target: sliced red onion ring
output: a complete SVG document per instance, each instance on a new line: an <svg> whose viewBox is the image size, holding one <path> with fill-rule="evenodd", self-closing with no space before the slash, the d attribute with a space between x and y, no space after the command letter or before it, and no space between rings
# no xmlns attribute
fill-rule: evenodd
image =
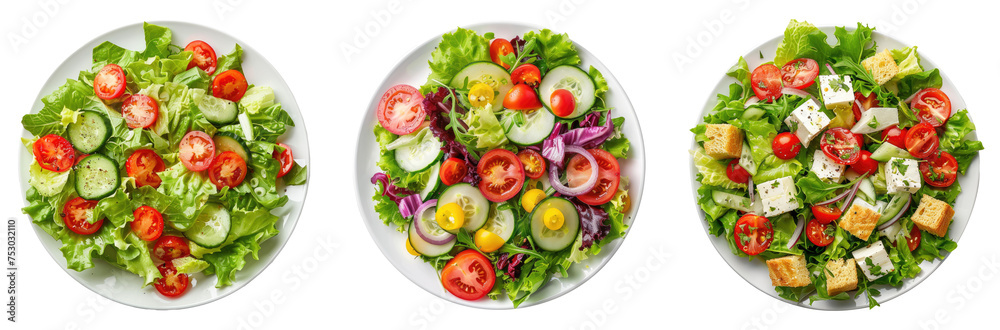
<svg viewBox="0 0 1000 330"><path fill-rule="evenodd" d="M829 70L831 74L836 75L836 73L832 66L828 63L826 63L826 66L828 70Z"/></svg>
<svg viewBox="0 0 1000 330"><path fill-rule="evenodd" d="M570 188L562 184L559 180L558 166L549 166L549 181L552 187L558 192L563 195L570 196L577 196L588 192L593 189L597 182L599 166L594 157L587 151L581 147L572 145L567 145L564 149L566 153L575 153L583 156L591 165L591 175L587 182L577 187Z"/></svg>
<svg viewBox="0 0 1000 330"><path fill-rule="evenodd" d="M800 217L797 222L797 226L795 230L792 235L792 239L790 239L786 246L787 249L792 249L797 242L799 241L801 234L803 231L804 224L804 220Z"/></svg>
<svg viewBox="0 0 1000 330"><path fill-rule="evenodd" d="M782 94L798 96L804 98L812 98L812 97L809 93L804 91L804 90L788 87L784 87L781 91Z"/></svg>
<svg viewBox="0 0 1000 330"><path fill-rule="evenodd" d="M429 228L425 228L427 224L422 215L427 209L437 204L437 200L433 199L426 202L419 207L412 221L416 221L415 226L418 235L426 242L435 245L442 245L450 242L456 238L454 234L441 230L443 234L437 235L431 234ZM435 221L433 218L428 221Z"/></svg>
<svg viewBox="0 0 1000 330"><path fill-rule="evenodd" d="M907 194L907 201L897 214L893 218L877 228L880 231L885 229L891 226L896 223L909 208L910 208L912 200L912 195Z"/></svg>
<svg viewBox="0 0 1000 330"><path fill-rule="evenodd" d="M821 202L814 204L817 206L822 206L834 203L842 199L847 196L850 192L851 189L845 189L842 193L831 199Z"/></svg>
<svg viewBox="0 0 1000 330"><path fill-rule="evenodd" d="M913 93L913 94L906 98L903 102L904 103L909 104L915 97L918 93Z"/></svg>
<svg viewBox="0 0 1000 330"><path fill-rule="evenodd" d="M850 189L850 193L849 194L846 198L844 203L843 206L845 209L849 207L856 196L860 186L860 184L864 179L862 178L857 180L858 182Z"/></svg>
<svg viewBox="0 0 1000 330"><path fill-rule="evenodd" d="M747 182L749 198L752 204L754 200L754 183L752 177L748 179L748 184Z"/></svg>
<svg viewBox="0 0 1000 330"><path fill-rule="evenodd" d="M866 112L867 109L864 107L862 105L859 100L855 99L854 103L860 110L860 111L862 114Z"/></svg>
<svg viewBox="0 0 1000 330"><path fill-rule="evenodd" d="M757 104L760 100L758 97L754 96L745 101L744 108L747 108L752 105Z"/></svg>

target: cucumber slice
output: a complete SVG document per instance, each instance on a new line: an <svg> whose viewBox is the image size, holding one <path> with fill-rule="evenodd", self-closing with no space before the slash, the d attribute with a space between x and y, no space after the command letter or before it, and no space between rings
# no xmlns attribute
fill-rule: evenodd
<svg viewBox="0 0 1000 330"><path fill-rule="evenodd" d="M915 159L908 151L900 148L890 143L886 142L880 145L873 154L869 157L879 162L887 162L894 157L898 158Z"/></svg>
<svg viewBox="0 0 1000 330"><path fill-rule="evenodd" d="M422 201L426 201L431 194L436 191L440 183L439 175L440 170L441 162L436 162L431 168L428 180L425 184L424 188L419 192Z"/></svg>
<svg viewBox="0 0 1000 330"><path fill-rule="evenodd" d="M250 149L247 147L242 138L235 134L230 132L217 132L213 138L217 152L218 153L229 151L233 151L242 158L249 164L251 155Z"/></svg>
<svg viewBox="0 0 1000 330"><path fill-rule="evenodd" d="M877 226L881 225L895 217L899 212L904 212L903 207L906 203L910 196L907 196L910 194L903 192L893 194L893 195L886 207L882 210L881 215L876 225Z"/></svg>
<svg viewBox="0 0 1000 330"><path fill-rule="evenodd" d="M75 149L81 153L87 154L95 152L105 144L112 133L112 127L109 119L105 114L92 110L83 110L80 115L77 121L68 125L67 130L67 134L71 143Z"/></svg>
<svg viewBox="0 0 1000 330"><path fill-rule="evenodd" d="M536 245L540 248L547 251L560 251L567 248L572 245L577 237L580 226L580 221L579 216L574 205L566 199L559 197L548 197L540 202L535 208L530 216L531 222L531 235ZM544 215L548 210L553 208L558 210L564 215L564 223L561 229L556 230L552 230L544 225Z"/></svg>
<svg viewBox="0 0 1000 330"><path fill-rule="evenodd" d="M876 198L875 188L870 178L865 178L860 183L859 187L859 191L863 194L863 199L870 204L875 204Z"/></svg>
<svg viewBox="0 0 1000 330"><path fill-rule="evenodd" d="M88 200L98 200L113 194L119 187L121 183L118 164L109 157L99 154L93 154L86 157L75 166L74 176L75 186L77 194L81 197Z"/></svg>
<svg viewBox="0 0 1000 330"><path fill-rule="evenodd" d="M193 224L183 235L190 240L205 248L214 248L222 245L227 239L231 226L231 220L229 212L223 205L216 203L209 203L204 206Z"/></svg>
<svg viewBox="0 0 1000 330"><path fill-rule="evenodd" d="M576 102L576 107L570 115L562 118L567 119L573 119L581 116L587 113L592 108L596 101L596 91L595 84L589 74L578 67L570 65L563 65L550 70L542 79L539 86L539 97L546 108L551 110L550 97L554 91L561 89L565 89L571 92L575 96Z"/></svg>
<svg viewBox="0 0 1000 330"><path fill-rule="evenodd" d="M515 229L515 217L513 211L509 209L499 210L497 203L491 204L488 220L483 229L499 236L506 242L511 238Z"/></svg>
<svg viewBox="0 0 1000 330"><path fill-rule="evenodd" d="M441 256L450 252L456 243L457 239L454 239L445 244L439 245L432 244L426 241L417 233L416 226L416 221L411 221L408 231L408 235L409 241L414 250L424 256L431 257ZM429 208L424 212L434 212L435 208ZM433 219L433 214L431 214L429 219ZM435 227L438 224L434 223Z"/></svg>
<svg viewBox="0 0 1000 330"><path fill-rule="evenodd" d="M485 224L488 216L490 204L488 200L482 194L478 188L466 183L457 183L447 188L438 199L436 206L438 208L450 203L456 203L463 209L465 217L465 224L460 228L473 233ZM458 229L450 232L457 233Z"/></svg>
<svg viewBox="0 0 1000 330"><path fill-rule="evenodd" d="M555 124L555 117L551 112L538 110L527 113L520 111L505 111L501 120L501 124L508 139L515 144L523 146L536 145L542 143L551 133Z"/></svg>
<svg viewBox="0 0 1000 330"><path fill-rule="evenodd" d="M237 120L238 110L236 103L225 99L219 98L209 95L205 95L198 104L198 108L209 122L217 126L227 125Z"/></svg>
<svg viewBox="0 0 1000 330"><path fill-rule="evenodd" d="M513 84L510 74L501 66L489 61L482 61L469 64L459 71L449 83L451 87L459 89L468 89L480 82L488 85L493 89L495 97L491 105L492 111L499 111L502 107L504 97L513 86Z"/></svg>
<svg viewBox="0 0 1000 330"><path fill-rule="evenodd" d="M741 154L739 160L738 164L744 169L752 176L757 174L757 167L755 162L753 159L752 152L747 142L743 140L743 145Z"/></svg>
<svg viewBox="0 0 1000 330"><path fill-rule="evenodd" d="M745 197L717 190L712 193L713 200L718 204L725 207L751 213L753 210L750 198Z"/></svg>
<svg viewBox="0 0 1000 330"><path fill-rule="evenodd" d="M436 161L440 159L443 153L442 149L443 145L430 131L429 128L425 128L418 132L397 138L396 140L386 146L387 150L394 150L397 164L404 170L408 172L419 172L427 169L434 165Z"/></svg>

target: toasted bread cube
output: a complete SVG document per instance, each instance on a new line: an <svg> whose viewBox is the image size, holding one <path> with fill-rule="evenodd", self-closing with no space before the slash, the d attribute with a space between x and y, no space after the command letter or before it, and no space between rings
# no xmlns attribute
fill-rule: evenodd
<svg viewBox="0 0 1000 330"><path fill-rule="evenodd" d="M927 195L924 194L917 209L912 216L911 219L918 228L940 237L945 237L955 212L951 205Z"/></svg>
<svg viewBox="0 0 1000 330"><path fill-rule="evenodd" d="M872 74L878 84L882 85L892 79L900 71L889 50L886 49L862 61L863 67Z"/></svg>
<svg viewBox="0 0 1000 330"><path fill-rule="evenodd" d="M733 125L725 124L706 124L706 131L707 141L704 142L704 148L707 155L716 159L723 159L736 158L740 157L742 151L743 139L742 131Z"/></svg>
<svg viewBox="0 0 1000 330"><path fill-rule="evenodd" d="M803 287L811 284L808 271L805 257L802 255L791 255L784 257L771 259L766 261L769 273L773 286L794 287Z"/></svg>
<svg viewBox="0 0 1000 330"><path fill-rule="evenodd" d="M855 259L839 259L835 260L830 260L825 267L828 271L826 274L826 283L828 294L831 296L856 289L858 284L857 271L856 263Z"/></svg>
<svg viewBox="0 0 1000 330"><path fill-rule="evenodd" d="M839 226L849 232L853 235L863 240L867 240L874 229L881 215L875 207L857 197L849 209L838 222Z"/></svg>

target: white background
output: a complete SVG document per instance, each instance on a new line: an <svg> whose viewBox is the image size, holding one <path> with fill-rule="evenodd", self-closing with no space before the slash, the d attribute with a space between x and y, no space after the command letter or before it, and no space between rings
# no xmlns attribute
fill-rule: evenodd
<svg viewBox="0 0 1000 330"><path fill-rule="evenodd" d="M998 199L996 174L990 170L1000 144L990 122L997 120L995 78L999 73L995 2L919 1L915 0L810 2L700 1L680 3L579 0L514 2L428 1L273 2L240 0L89 2L66 0L4 1L0 16L2 67L2 152L12 156L19 150L20 117L29 111L39 87L62 60L87 41L111 29L141 21L180 20L214 27L241 39L262 53L282 74L297 98L312 140L311 189L296 231L274 263L250 284L227 298L196 308L178 311L143 311L106 300L73 281L43 250L21 211L23 192L15 183L0 188L2 216L20 218L18 243L20 248L18 326L25 329L102 328L340 328L555 328L559 329L700 327L764 329L768 328L860 326L927 329L993 327L1000 266L995 236L1000 227L990 205ZM447 303L418 288L392 267L377 250L359 216L351 183L355 137L366 106L389 69L417 45L457 26L501 20L543 26L566 33L597 56L622 83L642 121L648 152L647 187L632 232L610 263L582 287L554 301L521 310L484 311ZM821 312L795 307L776 300L747 284L720 259L706 237L689 191L688 129L695 124L710 90L740 54L781 33L791 17L821 25L855 25L859 20L910 44L918 45L920 54L933 59L961 90L988 150L980 153L984 167L979 204L957 249L936 273L911 291L873 311ZM11 183L18 168L12 161L0 165ZM359 51L348 57L342 50L348 44ZM24 42L11 42L12 36L21 36Z"/></svg>

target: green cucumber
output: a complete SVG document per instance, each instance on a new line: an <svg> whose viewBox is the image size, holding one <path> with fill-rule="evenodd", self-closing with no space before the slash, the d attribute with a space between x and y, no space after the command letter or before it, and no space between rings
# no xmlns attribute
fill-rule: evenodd
<svg viewBox="0 0 1000 330"><path fill-rule="evenodd" d="M746 141L743 141L743 145L741 154L738 163L741 167L747 171L751 176L757 174L757 167L755 162L753 158L751 149L749 145Z"/></svg>
<svg viewBox="0 0 1000 330"><path fill-rule="evenodd" d="M429 128L425 128L417 132L403 136L401 136L386 146L387 150L394 151L395 158L398 165L404 170L408 172L421 172L431 167L440 159L443 154L442 148L443 144L430 132Z"/></svg>
<svg viewBox="0 0 1000 330"><path fill-rule="evenodd" d="M531 225L531 234L536 246L546 251L561 251L571 246L577 237L580 227L580 220L579 215L574 205L566 199L559 197L548 197L537 204L530 215ZM544 223L544 215L551 209L555 209L561 212L564 218L563 226L556 230L549 229Z"/></svg>
<svg viewBox="0 0 1000 330"><path fill-rule="evenodd" d="M441 182L439 178L441 162L436 162L430 169L429 177L423 189L419 193L422 201L426 201L431 194L436 191Z"/></svg>
<svg viewBox="0 0 1000 330"><path fill-rule="evenodd" d="M229 124L237 120L237 117L239 112L236 103L225 99L219 98L209 95L205 95L198 104L198 108L209 122L217 126L221 126Z"/></svg>
<svg viewBox="0 0 1000 330"><path fill-rule="evenodd" d="M596 88L593 80L588 73L576 66L570 65L563 65L551 69L542 79L539 85L539 97L546 108L551 111L551 96L557 89L565 89L569 91L574 95L576 102L576 106L573 112L562 119L574 119L584 115L591 109L596 102Z"/></svg>
<svg viewBox="0 0 1000 330"><path fill-rule="evenodd" d="M112 127L109 118L103 113L93 110L83 110L76 122L69 124L67 128L67 134L71 143L75 149L81 153L87 154L95 152L105 145L112 133Z"/></svg>
<svg viewBox="0 0 1000 330"><path fill-rule="evenodd" d="M536 145L542 143L551 133L555 124L555 116L549 111L537 110L529 113L521 111L505 111L501 120L501 124L508 139L515 144L523 146Z"/></svg>
<svg viewBox="0 0 1000 330"><path fill-rule="evenodd" d="M245 162L249 164L251 159L251 153L249 149L242 138L235 134L230 132L217 132L213 138L217 152L220 153L228 151L233 151L242 158Z"/></svg>
<svg viewBox="0 0 1000 330"><path fill-rule="evenodd" d="M443 191L437 201L436 207L440 208L445 205L451 203L456 203L463 209L465 217L465 224L460 228L472 233L484 226L489 214L490 203L481 192L478 188L466 183L456 183ZM458 229L449 232L457 233Z"/></svg>
<svg viewBox="0 0 1000 330"><path fill-rule="evenodd" d="M893 195L886 207L882 210L881 214L882 214L877 223L876 226L879 226L890 220L896 216L900 212L904 212L903 207L911 196L907 193L903 192L893 194Z"/></svg>
<svg viewBox="0 0 1000 330"><path fill-rule="evenodd" d="M231 220L229 212L223 205L216 203L209 203L204 206L192 225L188 230L183 233L185 237L203 247L208 248L213 248L221 246L227 239L231 226Z"/></svg>
<svg viewBox="0 0 1000 330"><path fill-rule="evenodd" d="M715 190L712 193L713 200L715 203L728 208L747 212L751 212L753 211L750 198L740 196L722 191Z"/></svg>
<svg viewBox="0 0 1000 330"><path fill-rule="evenodd" d="M121 177L119 173L119 166L114 160L106 156L99 154L93 154L84 158L75 166L74 175L75 186L77 194L81 197L88 200L98 200L111 195L121 186Z"/></svg>
<svg viewBox="0 0 1000 330"><path fill-rule="evenodd" d="M512 210L508 209L499 210L498 205L500 204L493 203L490 208L488 219L483 229L499 236L506 242L511 238L515 229L515 216Z"/></svg>
<svg viewBox="0 0 1000 330"><path fill-rule="evenodd" d="M869 157L879 162L887 162L894 157L898 158L915 159L907 150L898 147L888 142L884 142Z"/></svg>
<svg viewBox="0 0 1000 330"><path fill-rule="evenodd" d="M457 89L464 89L468 90L478 83L484 83L490 86L494 92L494 99L491 103L491 108L494 112L501 111L504 98L509 90L513 88L513 83L510 74L501 66L489 61L479 61L466 65L463 69L459 71L449 83L450 86Z"/></svg>
<svg viewBox="0 0 1000 330"><path fill-rule="evenodd" d="M417 231L416 226L419 221L427 221L427 225L436 227L440 229L434 219L434 213L437 208L429 207L424 212L424 214L418 215L410 224L408 228L408 239L411 246L417 252L424 256L431 257L437 257L449 253L453 248L458 239L453 239L446 243L440 245L429 243L421 237Z"/></svg>

